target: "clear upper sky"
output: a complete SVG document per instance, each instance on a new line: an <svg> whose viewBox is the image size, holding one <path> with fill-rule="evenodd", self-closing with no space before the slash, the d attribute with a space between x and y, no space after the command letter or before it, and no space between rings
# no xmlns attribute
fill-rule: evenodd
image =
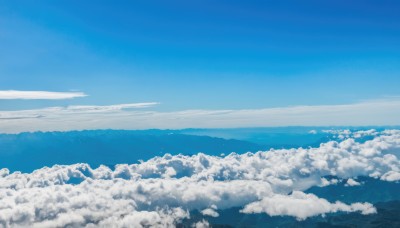
<svg viewBox="0 0 400 228"><path fill-rule="evenodd" d="M254 1L176 0L160 1L0 1L0 90L80 91L90 96L65 100L0 100L0 110L12 110L71 105L107 105L137 102L160 102L154 110L169 111L192 109L253 109L302 105L328 105L345 104L400 95L400 1Z"/></svg>

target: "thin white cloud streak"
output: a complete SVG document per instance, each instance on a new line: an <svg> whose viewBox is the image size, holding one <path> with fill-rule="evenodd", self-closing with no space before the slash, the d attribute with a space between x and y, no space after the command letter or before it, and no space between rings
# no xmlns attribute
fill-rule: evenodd
<svg viewBox="0 0 400 228"><path fill-rule="evenodd" d="M0 132L15 133L26 131L59 131L93 129L141 129L158 128L162 129L197 128L221 128L244 127L291 126L331 126L350 125L354 126L371 125L400 125L400 99L388 99L386 100L375 100L343 105L300 106L262 109L230 110L191 110L168 112L130 110L125 106L116 105L108 106L86 106L56 107L32 110L12 111L0 111ZM158 103L142 103L141 107L150 107Z"/></svg>
<svg viewBox="0 0 400 228"><path fill-rule="evenodd" d="M92 112L103 112L118 111L126 109L127 109L148 108L156 105L160 103L156 102L145 102L143 103L120 104L116 105L100 106L86 106L88 105L82 106L69 106L63 110L68 111L74 113L78 113L85 112L83 113Z"/></svg>
<svg viewBox="0 0 400 228"><path fill-rule="evenodd" d="M156 105L160 103L154 102L145 102L141 103L137 103L123 104L103 106L86 105L76 106L76 105L64 107L52 107L40 109L27 110L15 111L0 111L0 124L2 120L8 120L35 119L37 118L42 119L51 118L76 117L82 116L84 114L94 114L99 113L103 115L110 113L115 113L119 111L126 110L145 108L151 107Z"/></svg>
<svg viewBox="0 0 400 228"><path fill-rule="evenodd" d="M314 148L283 149L252 153L238 154L233 153L225 157L206 155L200 153L192 156L176 155L167 155L136 164L118 164L113 170L105 166L92 169L88 164L60 165L38 169L31 173L10 172L6 169L0 169L0 223L7 227L62 227L66 226L79 227L172 227L183 218L188 217L191 210L200 210L206 217L219 216L217 211L240 206L242 213L265 213L271 216L279 216L286 215L295 217L299 220L318 215L339 212L359 212L363 214L376 213L376 209L368 202L346 204L339 202L330 202L313 194L307 194L303 192L314 186L322 186L326 181L325 176L335 176L342 184L361 176L367 176L385 181L400 181L400 130L388 130L379 133L372 139L361 143L352 138L339 142L331 141Z"/></svg>
<svg viewBox="0 0 400 228"><path fill-rule="evenodd" d="M0 100L14 100L18 99L29 100L40 100L38 99L47 100L51 100L70 99L82 97L86 97L87 96L85 93L81 92L61 92L39 91L29 91L7 90L0 90Z"/></svg>

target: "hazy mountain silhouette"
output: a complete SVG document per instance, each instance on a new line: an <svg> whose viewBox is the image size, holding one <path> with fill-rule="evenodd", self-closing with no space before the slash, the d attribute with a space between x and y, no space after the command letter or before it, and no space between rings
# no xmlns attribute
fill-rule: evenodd
<svg viewBox="0 0 400 228"><path fill-rule="evenodd" d="M165 153L176 154L180 153L188 155L200 152L213 155L227 154L233 152L242 153L250 151L255 151L267 149L266 146L244 141L231 139L230 140L206 136L185 135L168 131L155 130L139 131L95 130L93 131L49 132L23 133L14 135L10 134L0 134L0 167L5 167L13 171L16 170L27 172L46 166L50 166L57 164L87 163L94 167L102 164L111 165L123 163L135 163L139 160L146 160L156 156L163 156Z"/></svg>

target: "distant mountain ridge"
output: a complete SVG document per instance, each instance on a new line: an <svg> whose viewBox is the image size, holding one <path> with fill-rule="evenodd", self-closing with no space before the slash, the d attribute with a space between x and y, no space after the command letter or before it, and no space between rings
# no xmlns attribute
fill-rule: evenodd
<svg viewBox="0 0 400 228"><path fill-rule="evenodd" d="M12 171L18 171L29 172L38 168L60 164L89 163L92 167L96 167L102 164L109 165L124 163L135 163L141 160L146 160L156 156L163 156L165 153L176 154L180 153L189 155L201 152L213 155L227 154L232 152L241 153L252 151L264 150L268 147L253 143L234 139L225 139L207 136L186 135L169 131L156 130L138 131L102 130L95 130L91 131L51 132L20 133L22 134L0 134L0 167L9 169Z"/></svg>
<svg viewBox="0 0 400 228"><path fill-rule="evenodd" d="M201 152L211 155L228 154L232 152L241 153L263 150L286 148L309 147L318 147L322 143L332 140L334 135L326 132L325 130L344 129L351 129L366 130L374 127L273 127L269 128L244 128L222 129L198 129L162 130L158 129L140 130L93 130L58 132L39 132L12 134L0 134L0 168L7 168L13 171L30 172L35 169L56 164L87 163L93 167L103 164L111 166L122 163L135 163L139 160L147 160L156 156L161 156L167 153L191 155ZM375 129L390 129L394 127L375 127Z"/></svg>

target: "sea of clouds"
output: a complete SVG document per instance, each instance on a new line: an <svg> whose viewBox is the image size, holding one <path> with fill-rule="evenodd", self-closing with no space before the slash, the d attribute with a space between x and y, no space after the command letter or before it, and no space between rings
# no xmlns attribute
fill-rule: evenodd
<svg viewBox="0 0 400 228"><path fill-rule="evenodd" d="M10 172L6 169L0 169L0 227L65 227L173 227L189 217L192 210L199 210L205 216L219 217L218 210L240 207L242 213L265 213L271 216L292 216L302 220L314 216L337 212L358 212L364 214L376 213L375 207L367 202L355 202L351 204L333 202L303 192L311 187L316 186L324 187L344 180L349 188L361 185L356 178L360 176L368 176L385 181L400 182L400 130L388 130L379 132L373 130L356 132L346 131L333 132L341 140L324 143L317 148L280 149L254 153L237 154L233 153L226 156L212 156L200 153L192 156L176 155L166 155L136 164L120 164L111 169L105 165L94 169L86 164L62 165L42 168L31 173ZM206 227L209 223L205 220L192 225L196 227ZM373 138L366 141L356 140L365 135Z"/></svg>

